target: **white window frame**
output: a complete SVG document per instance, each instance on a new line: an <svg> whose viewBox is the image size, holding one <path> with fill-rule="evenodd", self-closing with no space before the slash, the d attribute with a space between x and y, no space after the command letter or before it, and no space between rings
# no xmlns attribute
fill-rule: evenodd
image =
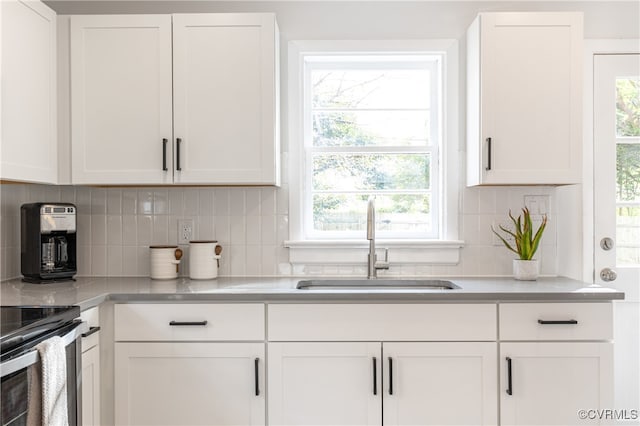
<svg viewBox="0 0 640 426"><path fill-rule="evenodd" d="M443 97L441 142L439 156L442 179L437 183L440 187L439 232L434 238L408 239L377 239L377 247L390 248L391 262L413 264L458 264L463 242L458 240L459 170L459 105L458 40L439 39L435 40L405 40L293 41L289 43L288 56L288 132L289 178L289 228L290 240L284 243L290 250L290 260L292 264L303 263L360 264L368 246L363 230L362 238L344 239L311 239L304 235L305 178L305 171L304 126L305 114L304 107L305 57L309 55L384 54L432 55L443 54Z"/></svg>

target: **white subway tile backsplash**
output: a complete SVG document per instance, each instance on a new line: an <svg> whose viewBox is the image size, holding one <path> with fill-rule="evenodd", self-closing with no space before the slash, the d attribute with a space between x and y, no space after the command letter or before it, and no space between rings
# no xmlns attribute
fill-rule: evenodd
<svg viewBox="0 0 640 426"><path fill-rule="evenodd" d="M261 248L261 266L262 274L266 276L272 276L277 275L277 270L276 245L264 245L264 244L260 246Z"/></svg>
<svg viewBox="0 0 640 426"><path fill-rule="evenodd" d="M478 189L478 213L483 214L492 214L496 212L496 192L495 188L491 187L482 187Z"/></svg>
<svg viewBox="0 0 640 426"><path fill-rule="evenodd" d="M107 205L106 190L102 188L93 188L91 191L91 215L105 215L107 211Z"/></svg>
<svg viewBox="0 0 640 426"><path fill-rule="evenodd" d="M215 203L214 204L214 216L230 216L230 190L226 188L216 188L214 192Z"/></svg>
<svg viewBox="0 0 640 426"><path fill-rule="evenodd" d="M243 276L246 274L247 257L246 254L246 245L233 245L229 248L230 256L230 275Z"/></svg>
<svg viewBox="0 0 640 426"><path fill-rule="evenodd" d="M20 248L19 207L25 202L54 201L72 202L78 206L78 275L149 276L149 244L177 244L177 219L192 219L194 223L194 237L198 239L217 239L224 247L219 275L259 275L270 276L298 274L366 275L366 265L342 266L322 264L292 266L289 262L289 253L282 243L289 238L289 188L285 179L282 187L246 188L172 187L164 188L103 188L14 184L1 184L0 189L0 255L0 280L18 276L20 267L19 252ZM497 245L490 228L493 222L507 220L508 209L519 215L526 194L548 196L549 222L537 256L541 261L541 273L553 275L556 271L557 231L555 207L555 189L551 187L484 187L480 188L461 188L460 238L465 241L459 265L393 265L393 253L391 253L392 268L383 274L390 276L413 275L511 275L511 261L514 255L501 245ZM180 274L188 274L188 246L184 245L185 254Z"/></svg>
<svg viewBox="0 0 640 426"><path fill-rule="evenodd" d="M230 241L229 239L231 245L242 245L246 244L246 218L243 216L239 216L235 217L231 217L230 230Z"/></svg>
<svg viewBox="0 0 640 426"><path fill-rule="evenodd" d="M77 236L77 244L80 245L91 246L91 216L87 214L77 214L76 218Z"/></svg>
<svg viewBox="0 0 640 426"><path fill-rule="evenodd" d="M106 241L107 245L114 246L122 246L123 242L123 238L122 225L123 216L119 215L107 215L107 234Z"/></svg>
<svg viewBox="0 0 640 426"><path fill-rule="evenodd" d="M102 246L107 244L107 216L103 214L96 215L91 215L91 244L94 246Z"/></svg>
<svg viewBox="0 0 640 426"><path fill-rule="evenodd" d="M235 217L246 216L245 203L245 190L240 188L234 188L230 190L229 197L229 211L230 216Z"/></svg>
<svg viewBox="0 0 640 426"><path fill-rule="evenodd" d="M106 276L123 276L123 247L120 245L116 246L107 246L107 263Z"/></svg>
<svg viewBox="0 0 640 426"><path fill-rule="evenodd" d="M261 236L261 241L263 245L274 245L277 243L276 234L276 216L269 215L271 216L263 216L260 218L261 222L260 226Z"/></svg>
<svg viewBox="0 0 640 426"><path fill-rule="evenodd" d="M260 244L262 240L261 227L261 216L246 216L246 240L247 244Z"/></svg>
<svg viewBox="0 0 640 426"><path fill-rule="evenodd" d="M153 214L153 192L148 190L139 190L137 196L137 214L149 215Z"/></svg>
<svg viewBox="0 0 640 426"><path fill-rule="evenodd" d="M137 244L140 246L149 246L152 241L153 216L149 215L143 215L141 216L137 216Z"/></svg>
<svg viewBox="0 0 640 426"><path fill-rule="evenodd" d="M169 204L168 213L171 215L180 215L183 213L184 205L183 188L170 188L168 191L168 206Z"/></svg>
<svg viewBox="0 0 640 426"><path fill-rule="evenodd" d="M214 192L209 188L202 188L204 189L199 189L198 193L199 199L199 213L198 211L199 216L205 217L214 215Z"/></svg>
<svg viewBox="0 0 640 426"><path fill-rule="evenodd" d="M276 214L276 193L277 189L273 188L261 188L261 197L260 201L261 209L261 216L272 216Z"/></svg>
<svg viewBox="0 0 640 426"><path fill-rule="evenodd" d="M184 202L182 214L186 215L190 215L197 216L199 209L199 205L198 188L185 188L183 191Z"/></svg>
<svg viewBox="0 0 640 426"><path fill-rule="evenodd" d="M107 276L107 246L99 246L93 245L91 252L91 275L100 277Z"/></svg>
<svg viewBox="0 0 640 426"><path fill-rule="evenodd" d="M221 243L223 242L228 244L231 240L230 227L230 216L216 216L214 220L215 220L215 233L214 237Z"/></svg>
<svg viewBox="0 0 640 426"><path fill-rule="evenodd" d="M153 194L153 213L156 215L165 215L169 213L168 198L168 191L165 189L156 189Z"/></svg>
<svg viewBox="0 0 640 426"><path fill-rule="evenodd" d="M211 240L215 239L215 231L214 220L213 216L201 216L197 218L198 227L196 237L200 240Z"/></svg>
<svg viewBox="0 0 640 426"><path fill-rule="evenodd" d="M137 250L137 246L122 246L122 261L123 263L122 268L122 272L123 276L134 276L138 275L137 260L138 262Z"/></svg>
<svg viewBox="0 0 640 426"><path fill-rule="evenodd" d="M261 268L262 264L261 260L262 250L261 245L247 245L245 255L245 274L249 276L259 276L263 273Z"/></svg>
<svg viewBox="0 0 640 426"><path fill-rule="evenodd" d="M168 245L168 216L164 215L154 215L153 218L152 243L152 245Z"/></svg>
<svg viewBox="0 0 640 426"><path fill-rule="evenodd" d="M119 189L109 189L107 192L107 214L110 215L118 215L118 216L122 215L122 191Z"/></svg>
<svg viewBox="0 0 640 426"><path fill-rule="evenodd" d="M246 216L261 216L261 192L259 188L250 188L245 190L245 194Z"/></svg>
<svg viewBox="0 0 640 426"><path fill-rule="evenodd" d="M132 215L122 215L122 243L125 245L137 245L137 217Z"/></svg>
<svg viewBox="0 0 640 426"><path fill-rule="evenodd" d="M122 192L122 215L133 215L137 214L137 191L132 189L124 189Z"/></svg>

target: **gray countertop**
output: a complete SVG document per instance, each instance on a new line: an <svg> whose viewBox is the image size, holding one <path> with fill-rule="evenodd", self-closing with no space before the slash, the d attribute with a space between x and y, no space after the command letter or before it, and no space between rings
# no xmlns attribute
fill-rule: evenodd
<svg viewBox="0 0 640 426"><path fill-rule="evenodd" d="M444 278L458 285L460 289L448 290L378 290L374 292L362 290L295 290L297 281L310 278L261 278L229 278L221 277L215 280L192 280L185 278L167 281L158 281L147 278L123 277L82 277L73 282L43 284L29 284L17 279L0 283L0 304L5 305L78 305L84 310L108 300L123 302L148 301L183 301L292 302L408 302L431 303L523 301L571 302L604 301L624 298L624 293L617 290L560 277L542 278L533 282L518 281L508 278Z"/></svg>

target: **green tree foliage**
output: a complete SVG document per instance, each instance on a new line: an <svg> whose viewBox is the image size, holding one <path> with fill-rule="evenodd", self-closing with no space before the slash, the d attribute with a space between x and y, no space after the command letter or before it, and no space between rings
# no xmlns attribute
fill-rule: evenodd
<svg viewBox="0 0 640 426"><path fill-rule="evenodd" d="M390 189L424 189L429 187L430 177L430 159L425 155L406 155L321 153L314 156L312 182L314 190L336 191L313 196L313 217L315 230L364 230L366 203L370 193L358 194L347 194L340 191L370 191ZM377 146L376 136L358 124L357 113L352 111L321 111L313 115L313 146L336 147ZM314 105L321 104L332 108L355 109L375 88L375 82L384 77L384 70L368 81L349 82L339 73L329 71L314 77ZM379 197L376 206L381 218L386 212L390 215L405 214L416 217L426 215L430 210L430 201L427 195L395 194L387 197Z"/></svg>

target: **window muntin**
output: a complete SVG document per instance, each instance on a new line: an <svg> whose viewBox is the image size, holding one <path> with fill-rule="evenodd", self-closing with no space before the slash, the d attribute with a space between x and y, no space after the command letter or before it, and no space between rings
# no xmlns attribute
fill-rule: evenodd
<svg viewBox="0 0 640 426"><path fill-rule="evenodd" d="M366 227L366 202L370 195L376 196L378 237L419 239L440 238L440 148L442 136L442 55L402 55L398 54L372 55L345 54L341 55L307 55L304 62L305 184L303 213L306 238L359 238Z"/></svg>

